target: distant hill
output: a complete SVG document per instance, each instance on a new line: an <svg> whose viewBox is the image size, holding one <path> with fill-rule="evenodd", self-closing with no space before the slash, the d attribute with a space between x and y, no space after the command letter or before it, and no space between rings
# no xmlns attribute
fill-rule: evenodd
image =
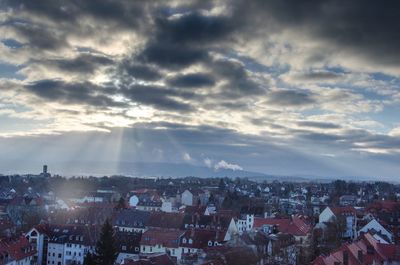
<svg viewBox="0 0 400 265"><path fill-rule="evenodd" d="M73 167L60 164L51 165L50 169L51 173L71 176L74 175L114 175L118 174L137 177L149 177L153 176L158 177L184 177L188 176L201 177L254 177L261 178L268 177L267 175L259 172L254 172L242 170L220 169L209 168L204 166L199 166L187 164L163 163L149 163L143 162L127 163L112 163L108 162L104 163L86 162L84 163L74 163Z"/></svg>

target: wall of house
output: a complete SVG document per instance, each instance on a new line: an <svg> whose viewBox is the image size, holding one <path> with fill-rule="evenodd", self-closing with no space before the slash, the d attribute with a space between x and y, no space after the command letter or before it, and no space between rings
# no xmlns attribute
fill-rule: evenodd
<svg viewBox="0 0 400 265"><path fill-rule="evenodd" d="M190 191L186 190L182 193L181 198L181 203L188 206L192 206L193 204L193 195Z"/></svg>
<svg viewBox="0 0 400 265"><path fill-rule="evenodd" d="M328 207L324 209L319 216L319 221L320 223L324 222L328 222L332 221L332 220L334 217L335 216L331 209Z"/></svg>
<svg viewBox="0 0 400 265"><path fill-rule="evenodd" d="M83 264L84 257L88 250L88 247L84 246L85 245L77 244L67 243L65 244L64 245L64 261L63 265L67 265L71 263L75 262L78 264Z"/></svg>
<svg viewBox="0 0 400 265"><path fill-rule="evenodd" d="M64 265L63 263L64 249L64 245L62 244L54 243L50 243L48 244L47 259L47 265Z"/></svg>

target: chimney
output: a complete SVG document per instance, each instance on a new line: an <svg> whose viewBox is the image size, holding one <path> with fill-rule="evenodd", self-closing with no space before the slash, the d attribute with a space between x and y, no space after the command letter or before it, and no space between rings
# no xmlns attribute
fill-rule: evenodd
<svg viewBox="0 0 400 265"><path fill-rule="evenodd" d="M343 265L349 265L349 253L347 251L343 251Z"/></svg>
<svg viewBox="0 0 400 265"><path fill-rule="evenodd" d="M363 263L363 254L362 250L358 250L358 260L361 262L359 263Z"/></svg>

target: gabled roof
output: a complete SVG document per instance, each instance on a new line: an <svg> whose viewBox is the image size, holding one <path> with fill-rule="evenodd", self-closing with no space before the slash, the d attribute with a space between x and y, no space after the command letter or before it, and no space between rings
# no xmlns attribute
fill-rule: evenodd
<svg viewBox="0 0 400 265"><path fill-rule="evenodd" d="M335 215L339 215L354 214L354 216L357 212L356 209L352 206L345 206L343 207L329 207Z"/></svg>
<svg viewBox="0 0 400 265"><path fill-rule="evenodd" d="M350 265L360 265L381 264L385 261L400 261L400 246L391 244L383 244L378 242L373 236L369 234L365 234L359 240L354 242L350 244L346 243L336 250L332 252L326 256L320 256L312 263L315 265L333 265L337 262L342 262L346 252L348 257L349 262L347 263Z"/></svg>
<svg viewBox="0 0 400 265"><path fill-rule="evenodd" d="M253 227L257 229L261 228L265 225L271 226L275 226L279 232L286 233L296 236L304 236L308 235L311 231L311 225L306 221L304 217L295 215L291 218L254 218L254 223Z"/></svg>
<svg viewBox="0 0 400 265"><path fill-rule="evenodd" d="M150 218L150 212L137 210L129 209L125 209L127 210L122 210L116 215L114 223L117 225L127 227L137 227L144 228L147 224Z"/></svg>
<svg viewBox="0 0 400 265"><path fill-rule="evenodd" d="M183 225L184 215L180 213L155 212L151 212L151 213L147 222L147 226L150 227L157 228L161 228L178 229L183 228Z"/></svg>
<svg viewBox="0 0 400 265"><path fill-rule="evenodd" d="M207 247L209 246L208 244L210 240L214 246L214 242L220 243L224 242L225 232L220 231L216 230L204 229L190 229L192 230L188 230L183 234L180 246L184 247L202 249ZM192 241L192 243L188 242L190 238ZM185 242L183 242L183 239L185 239Z"/></svg>
<svg viewBox="0 0 400 265"><path fill-rule="evenodd" d="M36 250L34 246L30 244L28 240L25 237L21 236L21 237L9 239L10 238L4 238L0 239L0 255L4 255L7 254L9 258L9 259L17 261L21 260L27 257L32 256L36 254Z"/></svg>
<svg viewBox="0 0 400 265"><path fill-rule="evenodd" d="M100 229L100 227L93 225L89 226L85 225L67 225L45 224L41 224L34 227L39 233L44 234L49 238L49 242L57 243L61 244L68 243L73 243L82 245L93 246L97 240Z"/></svg>
<svg viewBox="0 0 400 265"><path fill-rule="evenodd" d="M184 233L184 231L168 229L149 229L143 233L141 240L141 245L155 246L156 245L163 245L164 247L173 248L178 248L179 246L179 242L181 237Z"/></svg>

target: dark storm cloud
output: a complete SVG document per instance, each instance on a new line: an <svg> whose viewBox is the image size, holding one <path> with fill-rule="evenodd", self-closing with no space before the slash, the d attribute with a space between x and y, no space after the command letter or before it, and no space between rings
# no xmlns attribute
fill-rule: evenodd
<svg viewBox="0 0 400 265"><path fill-rule="evenodd" d="M167 82L170 86L179 87L183 87L183 88L187 87L191 88L191 87L195 88L202 87L212 86L216 83L214 79L211 75L202 73L192 73L190 74L180 75L174 76L174 77L167 80Z"/></svg>
<svg viewBox="0 0 400 265"><path fill-rule="evenodd" d="M50 101L56 101L61 103L70 104L79 104L105 108L110 107L122 107L127 105L123 103L116 102L108 96L100 93L106 91L104 89L88 82L78 83L67 83L62 81L56 80L42 80L30 84L25 86L26 90L45 100Z"/></svg>
<svg viewBox="0 0 400 265"><path fill-rule="evenodd" d="M310 94L303 92L292 90L277 90L269 93L267 102L270 104L284 107L287 106L304 106L312 104L316 102Z"/></svg>
<svg viewBox="0 0 400 265"><path fill-rule="evenodd" d="M223 80L225 79L229 81L225 88L224 94L229 97L229 96L236 97L239 95L247 96L256 95L260 95L265 93L265 89L257 83L251 79L244 66L240 63L236 61L228 60L214 60L210 65L212 70L215 75Z"/></svg>
<svg viewBox="0 0 400 265"><path fill-rule="evenodd" d="M136 79L150 81L154 81L158 80L162 78L162 74L160 72L157 68L150 65L143 65L135 63L133 59L129 60L127 60L123 61L121 65L119 70L128 75Z"/></svg>
<svg viewBox="0 0 400 265"><path fill-rule="evenodd" d="M345 129L338 133L334 133L330 131L318 132L313 132L302 130L293 130L288 129L290 134L294 136L299 141L305 140L306 144L312 142L320 144L327 146L335 147L335 148L339 147L343 150L362 150L367 151L371 149L377 150L388 151L393 151L400 150L400 136L391 136L382 134L372 133L366 130L362 129Z"/></svg>
<svg viewBox="0 0 400 265"><path fill-rule="evenodd" d="M155 86L134 85L127 87L121 89L122 94L133 101L136 102L152 106L162 110L179 111L192 111L193 107L189 104L177 100L174 98L189 99L195 97L195 94L188 92L184 92L178 91L163 87Z"/></svg>
<svg viewBox="0 0 400 265"><path fill-rule="evenodd" d="M214 44L228 41L227 37L235 30L231 18L219 16L207 16L199 14L196 10L180 16L172 18L165 15L158 17L155 21L155 35L151 37L146 46L139 56L142 61L154 63L166 68L178 68L185 67L198 62L209 62L209 56L208 52L212 49Z"/></svg>
<svg viewBox="0 0 400 265"><path fill-rule="evenodd" d="M30 23L15 21L6 22L6 26L12 27L17 35L22 39L26 39L26 43L23 43L33 49L40 51L52 50L56 50L60 48L68 46L65 35L61 33L56 30L51 30L46 28L41 25L35 25Z"/></svg>
<svg viewBox="0 0 400 265"><path fill-rule="evenodd" d="M243 23L258 30L264 26L274 30L289 28L302 32L309 32L312 37L327 41L327 45L335 46L340 49L349 49L358 55L389 65L400 65L400 18L399 14L400 2L395 0L384 1L364 0L357 0L344 2L333 0L304 0L296 1L284 0L252 1L250 5L247 1L233 1L236 12L235 17ZM258 18L265 17L265 21Z"/></svg>
<svg viewBox="0 0 400 265"><path fill-rule="evenodd" d="M63 71L72 72L83 73L81 74L89 73L93 73L98 67L110 65L113 63L113 60L105 56L90 54L81 54L76 57L72 59L58 59L50 60L44 63L54 66L58 68Z"/></svg>
<svg viewBox="0 0 400 265"><path fill-rule="evenodd" d="M31 1L27 0L11 0L5 1L5 5L19 12L23 11L32 14L58 22L74 23L79 23L79 19L87 17L90 17L104 21L113 21L125 27L137 26L145 15L144 11L148 4L148 2L125 1L101 0L103 1L86 1L74 0L70 1L56 0Z"/></svg>
<svg viewBox="0 0 400 265"><path fill-rule="evenodd" d="M207 50L195 47L185 46L173 43L165 43L161 40L153 41L149 43L138 57L140 61L148 63L154 63L166 68L180 68L189 66L194 63L208 60L208 54Z"/></svg>
<svg viewBox="0 0 400 265"><path fill-rule="evenodd" d="M157 37L158 40L162 40L170 43L187 44L197 45L202 44L208 45L216 41L222 40L227 41L226 39L235 29L233 21L227 17L219 16L208 16L202 15L196 12L192 12L188 14L185 14L177 18L161 18L157 19L156 24L158 32Z"/></svg>

